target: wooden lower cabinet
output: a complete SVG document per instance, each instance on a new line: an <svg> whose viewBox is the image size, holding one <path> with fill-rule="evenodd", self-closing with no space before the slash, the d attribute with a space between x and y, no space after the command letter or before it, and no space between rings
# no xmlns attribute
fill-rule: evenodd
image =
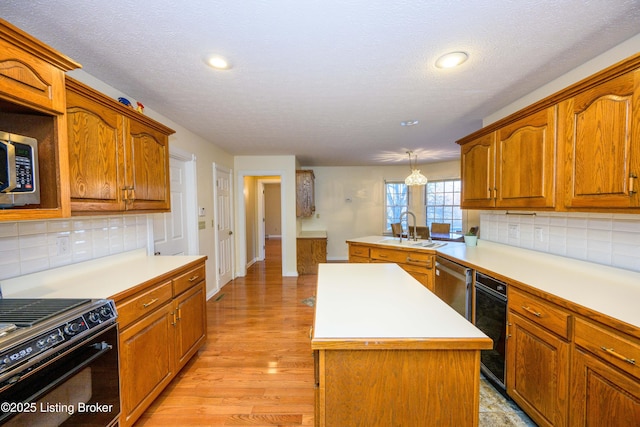
<svg viewBox="0 0 640 427"><path fill-rule="evenodd" d="M297 237L297 270L299 275L312 274L318 274L318 264L327 262L327 237Z"/></svg>
<svg viewBox="0 0 640 427"><path fill-rule="evenodd" d="M572 376L571 393L572 397L571 426L583 426L595 423L599 426L640 426L640 420L640 352L640 343L638 339L613 330L585 319L576 319L574 347L572 366Z"/></svg>
<svg viewBox="0 0 640 427"><path fill-rule="evenodd" d="M435 287L435 252L426 250L417 250L410 248L396 248L386 245L369 245L358 243L349 243L349 263L368 263L372 262L381 263L396 263L411 275L428 289L433 291Z"/></svg>
<svg viewBox="0 0 640 427"><path fill-rule="evenodd" d="M173 303L167 303L161 308L146 316L121 332L119 341L120 353L121 401L121 409L120 426L132 425L160 393L167 386L174 376L175 354L173 342L174 329L173 322Z"/></svg>
<svg viewBox="0 0 640 427"><path fill-rule="evenodd" d="M640 333L632 328L620 330L591 319L606 319L594 313L577 308L569 310L560 302L533 295L523 289L510 286L509 293L507 326L508 330L506 369L506 385L509 396L540 426L640 426ZM607 323L615 324L614 319L607 319Z"/></svg>
<svg viewBox="0 0 640 427"><path fill-rule="evenodd" d="M566 426L569 401L568 396L569 374L569 360L570 344L532 322L509 310L508 316L509 334L507 349L507 367L506 385L508 393L539 426Z"/></svg>
<svg viewBox="0 0 640 427"><path fill-rule="evenodd" d="M206 339L206 289L204 261L179 270L169 278L164 277L156 283L146 283L141 290L133 289L114 297L119 316L120 335L119 339L120 369L121 416L119 425L124 427L133 425L136 421L204 343Z"/></svg>
<svg viewBox="0 0 640 427"><path fill-rule="evenodd" d="M574 352L572 365L573 375L572 393L573 399L571 426L583 426L592 425L616 427L636 426L640 425L640 383L637 379L623 373L589 353L579 348Z"/></svg>

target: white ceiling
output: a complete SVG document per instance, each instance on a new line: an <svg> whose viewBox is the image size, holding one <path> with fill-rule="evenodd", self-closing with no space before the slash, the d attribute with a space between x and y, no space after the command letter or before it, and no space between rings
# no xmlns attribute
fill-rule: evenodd
<svg viewBox="0 0 640 427"><path fill-rule="evenodd" d="M405 151L418 151L420 163L459 158L459 148L454 141L480 128L482 119L528 93L640 32L640 0L351 0L188 0L180 2L173 0L1 0L0 16L82 64L85 71L234 155L295 155L303 166L362 165L408 163ZM471 58L456 70L439 70L433 64L442 53L460 50L468 52ZM230 71L216 71L204 65L205 56L215 53L226 56L234 66ZM418 126L402 127L400 121L419 120Z"/></svg>

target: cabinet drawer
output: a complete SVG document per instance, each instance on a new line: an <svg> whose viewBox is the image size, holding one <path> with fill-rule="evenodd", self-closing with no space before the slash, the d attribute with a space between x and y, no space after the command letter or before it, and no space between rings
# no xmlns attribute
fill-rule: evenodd
<svg viewBox="0 0 640 427"><path fill-rule="evenodd" d="M205 279L205 269L204 265L196 267L181 275L173 279L173 292L175 296L176 296L195 285L196 284Z"/></svg>
<svg viewBox="0 0 640 427"><path fill-rule="evenodd" d="M172 291L171 280L144 291L131 297L116 305L118 313L118 322L121 330L128 325L139 318L153 311L172 299Z"/></svg>
<svg viewBox="0 0 640 427"><path fill-rule="evenodd" d="M580 319L576 319L575 326L575 344L585 349L621 369L640 379L640 343L634 341L612 331L600 327L588 321Z"/></svg>
<svg viewBox="0 0 640 427"><path fill-rule="evenodd" d="M435 261L435 256L431 254L423 252L409 252L405 254L405 263L418 267L429 269L433 268Z"/></svg>
<svg viewBox="0 0 640 427"><path fill-rule="evenodd" d="M391 249L378 248L372 247L370 251L370 256L372 260L384 262L395 263L403 263L406 261L407 255L405 252Z"/></svg>
<svg viewBox="0 0 640 427"><path fill-rule="evenodd" d="M369 247L359 246L349 245L349 257L360 257L369 258L370 254L370 249Z"/></svg>
<svg viewBox="0 0 640 427"><path fill-rule="evenodd" d="M549 330L566 339L569 339L569 327L570 315L567 313L538 298L519 291L510 286L508 305L510 310L519 314L533 321L537 324Z"/></svg>

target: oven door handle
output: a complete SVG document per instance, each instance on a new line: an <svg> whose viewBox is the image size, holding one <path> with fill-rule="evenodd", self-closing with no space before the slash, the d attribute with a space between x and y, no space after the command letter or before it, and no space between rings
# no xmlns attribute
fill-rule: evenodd
<svg viewBox="0 0 640 427"><path fill-rule="evenodd" d="M35 393L27 398L24 402L27 403L33 401L49 392L83 369L94 361L113 349L113 346L105 342L98 342L89 346L100 350L87 358L71 370L66 372L62 375L41 388ZM12 383L20 382L21 378L20 373Z"/></svg>
<svg viewBox="0 0 640 427"><path fill-rule="evenodd" d="M504 295L499 293L492 289L476 281L475 285L476 287L476 292L479 290L489 295L489 296L502 302L507 302L507 296Z"/></svg>

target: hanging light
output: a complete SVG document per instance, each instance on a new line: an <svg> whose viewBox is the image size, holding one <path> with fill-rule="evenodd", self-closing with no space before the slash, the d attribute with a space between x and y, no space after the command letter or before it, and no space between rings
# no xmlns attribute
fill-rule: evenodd
<svg viewBox="0 0 640 427"><path fill-rule="evenodd" d="M413 186L426 185L428 181L426 177L420 173L420 170L415 168L415 165L417 165L417 154L415 157L415 163L412 167L412 159L413 151L407 151L409 158L409 166L411 170L411 174L405 179L405 184L408 186Z"/></svg>

